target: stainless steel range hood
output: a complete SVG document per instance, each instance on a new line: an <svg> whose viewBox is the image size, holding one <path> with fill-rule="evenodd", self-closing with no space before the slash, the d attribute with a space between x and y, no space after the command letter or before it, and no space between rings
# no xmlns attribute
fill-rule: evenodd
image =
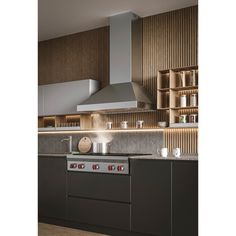
<svg viewBox="0 0 236 236"><path fill-rule="evenodd" d="M110 84L93 95L82 103L77 106L77 112L109 111L117 112L119 111L123 112L128 111L142 111L154 109L154 100L142 85L142 21L138 16L130 12L121 14L110 17Z"/></svg>

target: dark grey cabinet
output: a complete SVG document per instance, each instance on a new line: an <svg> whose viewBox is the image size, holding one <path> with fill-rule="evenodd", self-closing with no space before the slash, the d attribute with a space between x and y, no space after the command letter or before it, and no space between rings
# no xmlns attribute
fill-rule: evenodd
<svg viewBox="0 0 236 236"><path fill-rule="evenodd" d="M121 230L129 235L183 236L198 236L198 161L155 160L133 159L130 160L130 175L118 175L91 173L67 172L66 167L66 157L60 157L40 156L38 160L38 210L40 218L46 218L62 220L66 222L73 222L76 224L84 224L96 227L100 227L117 230Z"/></svg>
<svg viewBox="0 0 236 236"><path fill-rule="evenodd" d="M198 161L193 161L147 160L131 160L131 229L132 231L141 233L162 236L198 236Z"/></svg>
<svg viewBox="0 0 236 236"><path fill-rule="evenodd" d="M157 235L164 236L171 236L171 161L141 160L131 160L131 231L147 234Z"/></svg>
<svg viewBox="0 0 236 236"><path fill-rule="evenodd" d="M86 173L72 172L68 172L68 195L71 196L96 199L111 201L125 202L130 203L130 175L114 175L108 174Z"/></svg>
<svg viewBox="0 0 236 236"><path fill-rule="evenodd" d="M172 208L173 216L173 225L172 229L173 233L173 236L198 236L198 161L174 161L172 169L172 176L173 184L172 182L173 189L172 194L173 210Z"/></svg>
<svg viewBox="0 0 236 236"><path fill-rule="evenodd" d="M67 179L68 181L68 219L76 222L102 226L125 230L130 230L130 175L120 175L89 173L70 172L69 170Z"/></svg>
<svg viewBox="0 0 236 236"><path fill-rule="evenodd" d="M39 156L38 161L38 211L39 217L49 217L61 219L65 219L66 215L66 157L51 157Z"/></svg>
<svg viewBox="0 0 236 236"><path fill-rule="evenodd" d="M122 203L107 201L96 200L92 199L88 199L72 197L68 197L68 216L69 220L76 221L76 222L102 226L120 229L123 230L129 230L130 224L130 204L126 203Z"/></svg>

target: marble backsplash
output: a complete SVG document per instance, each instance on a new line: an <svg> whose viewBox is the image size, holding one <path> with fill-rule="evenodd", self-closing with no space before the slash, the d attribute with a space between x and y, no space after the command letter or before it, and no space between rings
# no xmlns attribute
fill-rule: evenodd
<svg viewBox="0 0 236 236"><path fill-rule="evenodd" d="M163 132L133 132L131 133L114 133L107 135L103 137L111 140L110 152L115 153L156 153L157 149L163 147ZM68 137L68 135L60 135L56 134L52 135L46 134L42 134L38 136L38 153L61 153L68 152L68 142L61 142L62 139ZM94 133L87 134L72 134L73 140L73 151L78 151L77 145L79 141L82 137L87 136L93 140L95 140L98 136Z"/></svg>

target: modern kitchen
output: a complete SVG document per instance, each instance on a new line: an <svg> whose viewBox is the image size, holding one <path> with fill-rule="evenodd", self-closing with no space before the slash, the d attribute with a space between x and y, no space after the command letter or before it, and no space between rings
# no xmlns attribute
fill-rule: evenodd
<svg viewBox="0 0 236 236"><path fill-rule="evenodd" d="M194 0L189 1L179 0L115 1L97 0L79 1L47 1L39 0L38 65L38 212L38 236L106 235L129 236L198 236L198 167L199 89L198 46L198 2Z"/></svg>

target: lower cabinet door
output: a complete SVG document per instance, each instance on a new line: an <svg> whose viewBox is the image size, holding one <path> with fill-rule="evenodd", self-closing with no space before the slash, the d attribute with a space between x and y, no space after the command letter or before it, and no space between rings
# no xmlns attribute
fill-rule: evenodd
<svg viewBox="0 0 236 236"><path fill-rule="evenodd" d="M173 172L172 176L173 180L173 204L172 202L173 210L173 236L198 236L198 161L175 161L173 164Z"/></svg>
<svg viewBox="0 0 236 236"><path fill-rule="evenodd" d="M56 157L39 157L38 160L38 211L39 217L48 217L62 219L66 219L66 158Z"/></svg>
<svg viewBox="0 0 236 236"><path fill-rule="evenodd" d="M171 161L142 160L131 160L131 231L147 234L162 236L171 236Z"/></svg>
<svg viewBox="0 0 236 236"><path fill-rule="evenodd" d="M74 197L68 197L68 216L69 220L76 221L82 223L97 225L125 230L130 230L130 204L104 201L97 200L85 199Z"/></svg>

